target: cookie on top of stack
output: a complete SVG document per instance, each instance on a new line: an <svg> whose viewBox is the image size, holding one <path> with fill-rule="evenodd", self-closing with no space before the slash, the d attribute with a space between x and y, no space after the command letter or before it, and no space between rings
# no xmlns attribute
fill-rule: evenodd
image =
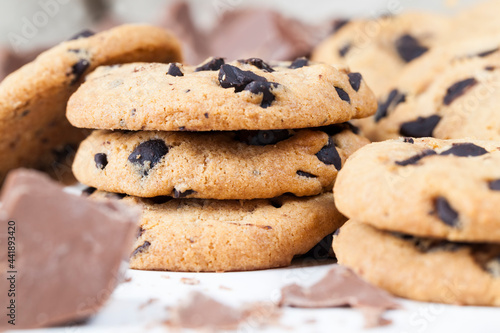
<svg viewBox="0 0 500 333"><path fill-rule="evenodd" d="M86 81L69 100L66 116L74 126L96 129L80 146L73 165L74 174L79 181L91 187L92 197L118 197L127 202L143 207L142 221L130 263L131 268L142 269L192 271L220 271L262 269L289 265L294 256L305 253L344 223L345 218L336 210L331 192L337 173L349 155L368 142L346 121L371 115L376 111L376 100L360 74L322 64L310 63L305 59L271 65L255 58L226 63L222 58L212 58L196 67L179 64L138 63L99 68L87 77Z"/></svg>

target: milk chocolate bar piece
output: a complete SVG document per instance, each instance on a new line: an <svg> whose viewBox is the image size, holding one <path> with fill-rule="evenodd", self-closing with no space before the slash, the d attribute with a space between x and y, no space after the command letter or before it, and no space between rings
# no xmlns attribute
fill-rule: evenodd
<svg viewBox="0 0 500 333"><path fill-rule="evenodd" d="M80 321L95 313L107 300L120 279L119 270L122 260L127 259L137 227L139 212L133 207L129 207L117 202L99 202L91 201L86 198L64 192L62 187L40 172L18 169L9 174L1 193L0 222L0 256L1 280L0 284L2 316L0 323L0 329L29 328L59 325Z"/></svg>

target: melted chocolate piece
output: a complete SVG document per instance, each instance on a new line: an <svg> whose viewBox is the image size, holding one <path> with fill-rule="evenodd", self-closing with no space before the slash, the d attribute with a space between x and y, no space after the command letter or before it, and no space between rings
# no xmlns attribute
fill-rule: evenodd
<svg viewBox="0 0 500 333"><path fill-rule="evenodd" d="M310 178L317 178L317 176L307 172L300 170L299 170L295 173L299 176Z"/></svg>
<svg viewBox="0 0 500 333"><path fill-rule="evenodd" d="M336 87L335 88L340 98L344 101L348 102L350 105L350 98L347 92L346 93L343 89Z"/></svg>
<svg viewBox="0 0 500 333"><path fill-rule="evenodd" d="M362 75L359 73L350 73L348 74L349 80L349 82L351 86L356 92L359 91L360 86L362 79Z"/></svg>
<svg viewBox="0 0 500 333"><path fill-rule="evenodd" d="M397 39L395 43L396 49L400 57L407 63L419 57L423 54L428 51L427 47L420 45L419 41L415 38L408 34L406 34Z"/></svg>
<svg viewBox="0 0 500 333"><path fill-rule="evenodd" d="M316 155L320 161L324 163L324 164L331 165L333 164L337 170L340 170L342 165L342 161L340 156L330 136L328 142Z"/></svg>
<svg viewBox="0 0 500 333"><path fill-rule="evenodd" d="M250 71L243 71L236 67L227 64L223 64L221 68L219 74L218 79L222 88L235 88L235 92L240 92L250 83L254 81L267 82L265 78L257 75Z"/></svg>
<svg viewBox="0 0 500 333"><path fill-rule="evenodd" d="M246 130L236 132L236 139L247 144L252 145L262 146L269 145L273 145L281 141L288 139L291 135L289 130L258 130L256 131Z"/></svg>
<svg viewBox="0 0 500 333"><path fill-rule="evenodd" d="M216 71L220 69L225 63L224 59L222 58L213 58L208 62L200 66L195 69L195 72L204 71Z"/></svg>
<svg viewBox="0 0 500 333"><path fill-rule="evenodd" d="M489 189L492 190L496 191L500 191L500 179L496 180L494 180L489 182L488 185Z"/></svg>
<svg viewBox="0 0 500 333"><path fill-rule="evenodd" d="M405 102L406 98L406 95L400 92L396 89L393 89L389 94L385 102L379 102L378 108L374 117L375 121L376 122L377 122L381 119L387 116L388 112L388 111L392 111L397 105L403 102Z"/></svg>
<svg viewBox="0 0 500 333"><path fill-rule="evenodd" d="M349 43L340 48L338 52L341 57L346 57L344 56L348 53L352 46L353 45Z"/></svg>
<svg viewBox="0 0 500 333"><path fill-rule="evenodd" d="M79 81L79 80L85 72L90 65L89 61L85 59L80 59L79 61L72 66L71 72L74 77L70 84L72 85Z"/></svg>
<svg viewBox="0 0 500 333"><path fill-rule="evenodd" d="M238 60L238 62L252 65L266 72L274 72L274 69L260 58L250 58L248 59L244 59Z"/></svg>
<svg viewBox="0 0 500 333"><path fill-rule="evenodd" d="M196 191L192 190L187 190L183 192L179 191L178 190L174 188L174 193L173 197L176 198L183 198L188 196L194 193L196 193Z"/></svg>
<svg viewBox="0 0 500 333"><path fill-rule="evenodd" d="M254 81L245 86L244 90L249 91L254 94L262 94L263 96L260 106L264 108L270 107L275 98L274 94L271 91L272 88L276 88L279 84L274 82L268 82Z"/></svg>
<svg viewBox="0 0 500 333"><path fill-rule="evenodd" d="M400 132L402 136L419 138L420 137L431 137L434 129L438 124L441 119L440 115L434 115L425 118L423 117L419 117L414 121L406 122L401 125Z"/></svg>
<svg viewBox="0 0 500 333"><path fill-rule="evenodd" d="M68 41L73 40L79 39L82 38L86 38L94 35L95 33L93 31L86 29L87 30L83 30L75 35L68 39Z"/></svg>
<svg viewBox="0 0 500 333"><path fill-rule="evenodd" d="M294 69L301 68L309 65L309 63L308 59L304 57L301 57L294 60L289 67L289 68Z"/></svg>
<svg viewBox="0 0 500 333"><path fill-rule="evenodd" d="M108 163L107 156L105 153L97 153L99 154L95 154L94 159L96 167L97 168L102 170L106 167Z"/></svg>
<svg viewBox="0 0 500 333"><path fill-rule="evenodd" d="M150 140L139 144L129 156L128 161L132 163L141 167L141 171L143 176L147 176L149 172L162 158L162 157L168 153L169 149L163 140Z"/></svg>
<svg viewBox="0 0 500 333"><path fill-rule="evenodd" d="M176 76L184 76L184 75L180 69L175 63L171 63L167 72L167 75Z"/></svg>
<svg viewBox="0 0 500 333"><path fill-rule="evenodd" d="M451 148L441 153L440 155L454 155L460 157L479 156L489 153L484 148L471 143L455 143Z"/></svg>
<svg viewBox="0 0 500 333"><path fill-rule="evenodd" d="M459 215L444 197L437 197L435 200L435 207L438 217L447 225L456 228L459 226L459 218L458 220Z"/></svg>
<svg viewBox="0 0 500 333"><path fill-rule="evenodd" d="M449 105L456 99L461 96L465 94L465 92L471 88L478 83L475 78L470 78L457 82L451 86L447 89L447 92L443 99L444 106L445 105Z"/></svg>
<svg viewBox="0 0 500 333"><path fill-rule="evenodd" d="M147 250L151 244L149 241L145 241L143 244L138 247L132 252L131 257L133 257L140 253L141 253Z"/></svg>
<svg viewBox="0 0 500 333"><path fill-rule="evenodd" d="M413 165L416 164L423 158L427 156L435 155L437 154L434 150L430 149L427 149L418 154L407 159L402 161L398 161L394 162L398 165L403 166Z"/></svg>

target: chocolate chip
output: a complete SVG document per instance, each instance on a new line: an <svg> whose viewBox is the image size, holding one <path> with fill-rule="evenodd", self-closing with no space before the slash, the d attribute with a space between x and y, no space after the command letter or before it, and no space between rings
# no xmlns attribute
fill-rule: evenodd
<svg viewBox="0 0 500 333"><path fill-rule="evenodd" d="M295 173L299 176L310 178L317 178L318 176L312 174L301 170L299 170Z"/></svg>
<svg viewBox="0 0 500 333"><path fill-rule="evenodd" d="M418 117L415 121L406 122L401 125L400 132L401 136L414 137L431 137L433 132L433 131L441 119L440 115L433 115L428 117Z"/></svg>
<svg viewBox="0 0 500 333"><path fill-rule="evenodd" d="M95 154L94 159L96 167L97 168L102 170L106 167L108 163L107 156L105 153L97 153L99 154Z"/></svg>
<svg viewBox="0 0 500 333"><path fill-rule="evenodd" d="M397 39L395 43L396 49L402 59L407 63L419 57L423 54L428 51L428 48L421 45L417 39L410 35L406 34Z"/></svg>
<svg viewBox="0 0 500 333"><path fill-rule="evenodd" d="M346 57L344 56L348 53L352 46L349 42L348 44L346 44L342 47L340 48L338 52L341 57Z"/></svg>
<svg viewBox="0 0 500 333"><path fill-rule="evenodd" d="M435 199L435 208L437 212L438 216L443 222L449 226L454 227L458 227L458 213L453 209L449 203L445 198L440 196Z"/></svg>
<svg viewBox="0 0 500 333"><path fill-rule="evenodd" d="M168 70L167 75L176 76L184 76L184 75L180 69L175 63L171 63Z"/></svg>
<svg viewBox="0 0 500 333"><path fill-rule="evenodd" d="M359 134L359 128L355 126L348 122L344 122L344 123L333 124L331 125L313 128L310 129L313 130L317 130L322 131L326 133L330 136L333 136L338 134L346 130L352 131L355 134Z"/></svg>
<svg viewBox="0 0 500 333"><path fill-rule="evenodd" d="M88 187L83 190L82 191L82 196L89 196L94 193L97 189L93 187Z"/></svg>
<svg viewBox="0 0 500 333"><path fill-rule="evenodd" d="M478 57L485 57L494 53L500 50L498 49L500 48L496 48L494 49L493 49L485 51L482 52L477 54Z"/></svg>
<svg viewBox="0 0 500 333"><path fill-rule="evenodd" d="M251 58L247 59L244 59L238 60L238 62L252 65L266 72L274 72L274 69L269 65L259 58Z"/></svg>
<svg viewBox="0 0 500 333"><path fill-rule="evenodd" d="M434 150L428 149L427 149L405 160L401 161L396 161L395 163L398 165L402 166L413 165L417 163L423 158L427 156L435 155L437 154Z"/></svg>
<svg viewBox="0 0 500 333"><path fill-rule="evenodd" d="M79 80L90 65L89 61L85 59L80 59L79 61L72 66L72 70L71 72L74 76L74 77L70 84L72 85L79 81Z"/></svg>
<svg viewBox="0 0 500 333"><path fill-rule="evenodd" d="M79 39L82 38L86 38L94 35L95 33L90 30L86 29L87 30L83 30L75 35L68 39L68 41L73 40Z"/></svg>
<svg viewBox="0 0 500 333"><path fill-rule="evenodd" d="M144 243L135 249L131 255L131 257L133 257L140 253L144 252L145 251L150 247L151 243L149 241L145 241Z"/></svg>
<svg viewBox="0 0 500 333"><path fill-rule="evenodd" d="M301 58L297 58L290 64L289 68L294 69L302 68L303 67L308 66L309 62L305 57L299 57Z"/></svg>
<svg viewBox="0 0 500 333"><path fill-rule="evenodd" d="M147 176L149 172L162 158L162 157L168 153L169 149L163 140L157 140L152 140L146 141L138 145L130 155L129 154L128 161L141 167L141 171L143 176Z"/></svg>
<svg viewBox="0 0 500 333"><path fill-rule="evenodd" d="M360 86L362 79L362 75L359 73L349 73L348 76L350 85L356 92L359 91Z"/></svg>
<svg viewBox="0 0 500 333"><path fill-rule="evenodd" d="M443 99L444 106L445 105L449 105L456 99L464 94L468 90L478 83L477 82L475 78L469 78L464 80L457 82L448 88L446 94Z"/></svg>
<svg viewBox="0 0 500 333"><path fill-rule="evenodd" d="M143 226L139 226L138 231L136 235L136 238L139 238L145 231L146 230L141 227Z"/></svg>
<svg viewBox="0 0 500 333"><path fill-rule="evenodd" d="M440 155L454 155L460 157L479 156L489 153L484 148L471 143L455 143L451 148L441 153Z"/></svg>
<svg viewBox="0 0 500 333"><path fill-rule="evenodd" d="M274 207L275 208L281 208L283 204L280 200L276 199L270 199L269 201L270 205Z"/></svg>
<svg viewBox="0 0 500 333"><path fill-rule="evenodd" d="M414 139L412 138L406 137L403 139L405 143L415 144L414 143Z"/></svg>
<svg viewBox="0 0 500 333"><path fill-rule="evenodd" d="M496 68L493 66L486 66L484 69L488 71L492 71Z"/></svg>
<svg viewBox="0 0 500 333"><path fill-rule="evenodd" d="M255 131L245 130L236 132L235 139L241 142L243 142L249 145L263 146L268 145L273 145L281 141L288 139L291 135L289 130L257 130Z"/></svg>
<svg viewBox="0 0 500 333"><path fill-rule="evenodd" d="M374 117L375 121L376 122L377 122L381 119L387 116L388 112L393 110L399 104L406 101L406 95L400 92L396 89L393 89L389 94L385 102L379 102L378 108Z"/></svg>
<svg viewBox="0 0 500 333"><path fill-rule="evenodd" d="M500 179L496 180L494 180L489 182L488 185L489 189L492 190L496 191L500 191Z"/></svg>
<svg viewBox="0 0 500 333"><path fill-rule="evenodd" d="M250 83L254 81L267 82L265 78L257 75L250 71L244 71L232 65L224 64L220 69L218 77L221 87L226 88L235 88L235 92L240 92Z"/></svg>
<svg viewBox="0 0 500 333"><path fill-rule="evenodd" d="M348 19L335 19L332 25L332 29L331 33L333 33L337 32L342 28L348 23L351 21Z"/></svg>
<svg viewBox="0 0 500 333"><path fill-rule="evenodd" d="M174 188L174 193L173 197L176 198L183 198L188 196L194 193L196 193L196 191L192 190L187 190L183 192L179 191L178 190Z"/></svg>
<svg viewBox="0 0 500 333"><path fill-rule="evenodd" d="M270 106L275 99L274 95L271 91L272 88L278 87L278 83L272 82L268 82L254 81L245 86L244 90L249 91L254 94L262 94L262 100L260 105L262 108L266 108Z"/></svg>
<svg viewBox="0 0 500 333"><path fill-rule="evenodd" d="M207 118L209 118L209 113L204 113L204 117Z"/></svg>
<svg viewBox="0 0 500 333"><path fill-rule="evenodd" d="M216 71L220 69L225 63L224 59L222 58L212 58L210 61L200 66L195 69L195 72L204 71Z"/></svg>
<svg viewBox="0 0 500 333"><path fill-rule="evenodd" d="M340 98L345 101L349 103L350 105L350 98L348 94L343 89L336 87L335 88Z"/></svg>
<svg viewBox="0 0 500 333"><path fill-rule="evenodd" d="M340 156L330 136L328 142L316 155L320 161L324 163L324 164L331 165L333 164L337 170L340 170L342 165L342 161Z"/></svg>

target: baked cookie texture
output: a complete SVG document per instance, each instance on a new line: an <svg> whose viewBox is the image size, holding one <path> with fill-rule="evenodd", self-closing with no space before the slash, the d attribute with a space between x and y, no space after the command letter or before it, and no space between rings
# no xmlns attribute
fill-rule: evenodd
<svg viewBox="0 0 500 333"><path fill-rule="evenodd" d="M377 97L383 95L393 87L395 81L403 68L423 55L430 49L441 42L443 35L447 34L450 28L450 22L448 18L428 13L413 12L395 16L383 17L372 20L357 20L349 22L319 45L312 52L311 60L331 64L341 64L348 65L352 70L361 72Z"/></svg>
<svg viewBox="0 0 500 333"><path fill-rule="evenodd" d="M125 25L91 36L83 34L63 43L41 54L32 62L24 66L4 79L0 84L0 132L5 137L0 142L0 151L4 157L0 162L0 182L8 171L18 167L35 167L54 171L62 164L70 164L75 150L81 140L87 135L88 131L73 128L65 118L66 105L69 98L82 81L85 75L99 66L141 61L170 62L182 60L179 43L171 34L162 29L144 25Z"/></svg>
<svg viewBox="0 0 500 333"><path fill-rule="evenodd" d="M370 141L353 133L353 127L346 123L320 128L293 130L218 132L178 132L142 131L138 132L98 130L83 141L77 153L73 167L73 171L77 179L84 184L106 191L145 197L164 196L213 199L242 199L271 198L288 192L300 196L310 196L331 190L338 171L347 158L355 151Z"/></svg>
<svg viewBox="0 0 500 333"><path fill-rule="evenodd" d="M101 67L87 77L86 81L69 100L67 114L70 123L77 127L105 129L174 131L255 130L285 129L315 127L344 122L354 118L366 117L374 113L377 106L376 99L359 73L350 73L345 69L309 62L305 59L273 67L259 59L247 59L226 64L223 59L213 58L197 68L174 63L170 64L140 63L129 64L118 67Z"/></svg>
<svg viewBox="0 0 500 333"><path fill-rule="evenodd" d="M158 197L149 199L126 196L121 201L142 207L143 213L137 239L133 248L129 266L134 269L188 271L233 271L262 269L288 266L295 255L306 253L310 249L324 237L339 228L346 220L335 207L331 193L326 193L318 196L299 198L289 195L271 199L251 200L245 201L227 200L175 199L168 197ZM123 197L112 193L97 191L90 196L97 200L108 197Z"/></svg>
<svg viewBox="0 0 500 333"><path fill-rule="evenodd" d="M370 225L361 223L356 220L349 220L333 238L333 247L339 263L350 267L368 281L398 296L421 301L463 305L475 305L500 306L500 245L483 243L456 243L433 239L424 238L378 230Z"/></svg>
<svg viewBox="0 0 500 333"><path fill-rule="evenodd" d="M369 144L351 156L337 176L334 188L335 201L339 210L349 218L372 225L376 228L412 234L416 236L441 238L453 241L482 242L500 242L500 216L497 211L500 206L500 141L419 139L408 139Z"/></svg>

